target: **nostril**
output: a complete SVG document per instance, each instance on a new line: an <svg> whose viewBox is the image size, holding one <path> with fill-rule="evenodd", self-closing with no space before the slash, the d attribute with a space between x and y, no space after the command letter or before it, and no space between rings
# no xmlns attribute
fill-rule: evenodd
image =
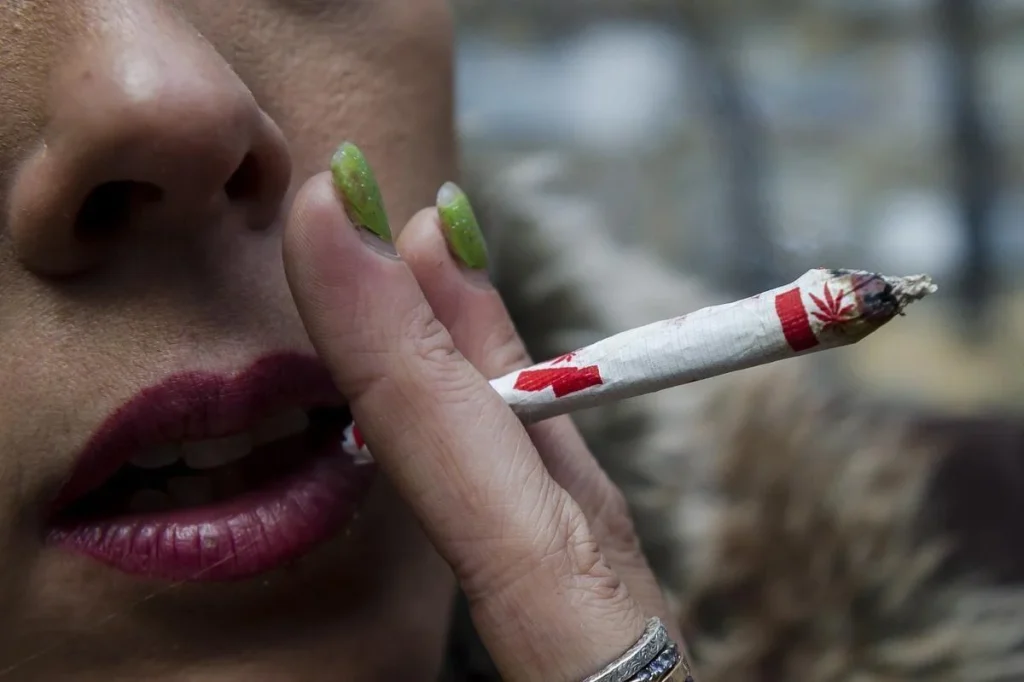
<svg viewBox="0 0 1024 682"><path fill-rule="evenodd" d="M261 189L261 171L260 164L255 155L250 153L245 156L239 166L225 184L224 189L229 199L235 201L244 200L259 196Z"/></svg>
<svg viewBox="0 0 1024 682"><path fill-rule="evenodd" d="M94 240L108 238L120 233L127 229L134 211L142 204L155 203L163 197L163 190L157 186L150 183L131 181L115 181L105 183L95 188L87 197L78 213L75 223L75 233L78 238L85 240Z"/></svg>

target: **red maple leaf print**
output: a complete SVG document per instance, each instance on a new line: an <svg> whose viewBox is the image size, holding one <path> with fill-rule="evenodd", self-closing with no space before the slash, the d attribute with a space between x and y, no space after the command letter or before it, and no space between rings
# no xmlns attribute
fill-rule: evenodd
<svg viewBox="0 0 1024 682"><path fill-rule="evenodd" d="M550 361L549 365L553 365L568 362L572 360L576 357L577 351L572 351L556 358Z"/></svg>
<svg viewBox="0 0 1024 682"><path fill-rule="evenodd" d="M834 297L827 282L823 292L824 300L813 294L808 294L820 311L811 311L814 317L824 323L823 330L839 325L848 320L855 308L854 304L843 305L843 301L847 293L841 288Z"/></svg>

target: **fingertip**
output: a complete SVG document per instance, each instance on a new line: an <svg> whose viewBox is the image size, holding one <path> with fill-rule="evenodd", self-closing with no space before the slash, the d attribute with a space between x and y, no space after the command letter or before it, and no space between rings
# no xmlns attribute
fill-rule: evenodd
<svg viewBox="0 0 1024 682"><path fill-rule="evenodd" d="M414 271L422 286L440 285L444 287L471 288L491 290L492 286L486 268L473 268L466 265L456 253L448 236L441 211L434 206L418 211L401 232L397 244L398 252Z"/></svg>
<svg viewBox="0 0 1024 682"><path fill-rule="evenodd" d="M397 250L403 259L411 265L416 264L424 266L429 265L435 268L442 267L451 261L441 229L437 209L433 207L429 207L420 210L414 215L400 233L396 243Z"/></svg>
<svg viewBox="0 0 1024 682"><path fill-rule="evenodd" d="M350 287L355 276L379 277L400 260L394 246L367 229L356 227L331 171L325 171L313 176L303 184L296 194L283 235L283 255L286 273L293 290L306 291L304 285L316 284L330 288Z"/></svg>
<svg viewBox="0 0 1024 682"><path fill-rule="evenodd" d="M477 273L468 273L454 258L444 235L437 209L432 207L418 211L402 231L397 242L398 251L413 273L425 296L440 320L447 325L455 325L459 319L467 313L473 316L472 311L480 306L481 286L474 279Z"/></svg>
<svg viewBox="0 0 1024 682"><path fill-rule="evenodd" d="M297 259L313 259L314 265L320 260L331 257L328 252L334 250L338 244L338 238L354 232L334 188L330 172L322 172L312 177L301 186L294 199L284 232L284 253L286 265L295 263Z"/></svg>
<svg viewBox="0 0 1024 682"><path fill-rule="evenodd" d="M420 210L404 228L396 245L402 258L412 270L424 293L442 319L448 316L445 311L461 298L468 287L461 267L454 260L445 239L437 210L433 207Z"/></svg>
<svg viewBox="0 0 1024 682"><path fill-rule="evenodd" d="M453 252L452 245L446 235L442 217L436 208L427 208L416 214L401 233L397 244L399 252L413 273L432 310L451 333L456 345L477 369L491 378L529 363L529 358L500 296L488 279L486 270L473 269L463 264Z"/></svg>

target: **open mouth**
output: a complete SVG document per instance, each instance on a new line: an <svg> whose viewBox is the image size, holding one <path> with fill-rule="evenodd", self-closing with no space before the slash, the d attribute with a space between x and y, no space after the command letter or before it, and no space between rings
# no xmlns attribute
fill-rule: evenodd
<svg viewBox="0 0 1024 682"><path fill-rule="evenodd" d="M256 493L304 471L323 450L341 437L343 429L351 420L347 408L318 408L308 411L292 408L267 419L250 431L219 438L158 445L132 458L96 489L68 507L58 516L59 520L104 520L127 515L154 514L231 504L247 494Z"/></svg>
<svg viewBox="0 0 1024 682"><path fill-rule="evenodd" d="M50 524L50 540L127 572L160 579L205 581L239 579L267 571L294 560L339 531L352 517L372 479L373 467L356 462L341 449L343 430L352 420L347 408L340 405L297 407L299 393L315 404L334 390L321 367L303 359L277 357L261 363L236 379L194 374L175 377L122 409L109 428L101 429L56 506Z"/></svg>

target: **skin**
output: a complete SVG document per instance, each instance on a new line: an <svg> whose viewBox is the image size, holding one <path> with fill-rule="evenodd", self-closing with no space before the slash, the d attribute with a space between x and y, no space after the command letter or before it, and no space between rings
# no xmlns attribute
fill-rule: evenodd
<svg viewBox="0 0 1024 682"><path fill-rule="evenodd" d="M366 679L433 680L443 655L449 606L457 578L472 596L478 626L507 679L571 680L592 672L635 640L645 616L665 614L660 594L641 556L620 495L596 467L568 419L525 430L487 390L484 375L500 374L527 360L498 296L485 282L465 278L446 247L433 204L439 186L455 175L451 84L452 24L445 0L10 0L0 4L0 170L5 211L0 236L0 679L204 681ZM141 581L45 544L45 507L70 471L76 454L105 417L144 387L184 370L238 371L269 352L321 353L351 405L384 472L355 524L335 540L286 568L240 583L168 585ZM356 140L377 174L402 260L367 246L348 222L326 170L339 139ZM527 633L523 613L551 623L543 633ZM101 201L94 190L124 180ZM459 433L471 422L493 428Z"/></svg>

